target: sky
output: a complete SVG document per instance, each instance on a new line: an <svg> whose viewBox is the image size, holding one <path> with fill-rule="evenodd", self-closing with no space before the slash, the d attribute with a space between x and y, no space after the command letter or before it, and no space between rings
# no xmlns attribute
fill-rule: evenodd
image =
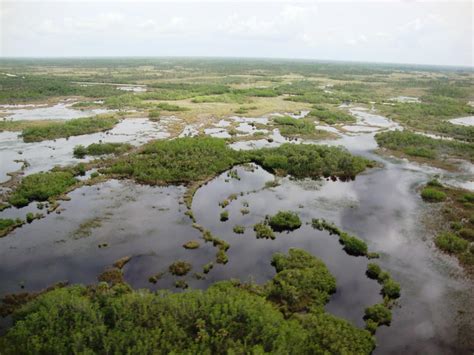
<svg viewBox="0 0 474 355"><path fill-rule="evenodd" d="M151 1L118 1L106 0L82 1L0 0L0 57L178 56L299 58L306 59L449 65L473 66L473 1L452 0L448 1L381 0L375 1L285 1L279 2L262 0L232 1Z"/></svg>

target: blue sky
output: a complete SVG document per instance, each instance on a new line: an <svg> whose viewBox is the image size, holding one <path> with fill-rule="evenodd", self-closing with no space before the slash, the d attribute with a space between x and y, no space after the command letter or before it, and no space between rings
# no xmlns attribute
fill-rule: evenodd
<svg viewBox="0 0 474 355"><path fill-rule="evenodd" d="M473 66L473 7L471 1L393 1L389 0L369 1L246 1L113 1L109 0L83 1L12 1L0 0L0 57L21 56L214 56L295 58L382 62Z"/></svg>

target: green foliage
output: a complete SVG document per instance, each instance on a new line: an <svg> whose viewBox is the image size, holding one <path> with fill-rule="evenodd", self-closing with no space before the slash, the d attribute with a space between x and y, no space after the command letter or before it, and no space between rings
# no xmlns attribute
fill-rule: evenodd
<svg viewBox="0 0 474 355"><path fill-rule="evenodd" d="M118 119L112 116L98 116L94 117L90 117L73 119L63 122L53 122L43 125L35 127L25 128L22 132L22 137L25 142L36 142L46 140L51 140L55 139L94 133L111 129L118 123Z"/></svg>
<svg viewBox="0 0 474 355"><path fill-rule="evenodd" d="M379 325L390 325L392 317L391 311L383 304L376 304L365 309L365 319L367 320L371 320Z"/></svg>
<svg viewBox="0 0 474 355"><path fill-rule="evenodd" d="M369 263L367 267L367 269L366 274L369 278L378 280L382 270L379 265L371 263Z"/></svg>
<svg viewBox="0 0 474 355"><path fill-rule="evenodd" d="M37 201L44 201L58 196L66 192L70 187L76 183L76 181L70 172L56 171L58 172L42 172L26 176L26 177L22 179L20 184L9 197L9 202L16 207L26 206L29 202L36 200Z"/></svg>
<svg viewBox="0 0 474 355"><path fill-rule="evenodd" d="M460 142L438 139L433 138L407 131L399 131L397 130L378 133L374 136L379 146L388 149L404 153L408 155L433 159L440 158L446 155L448 156L474 160L474 145Z"/></svg>
<svg viewBox="0 0 474 355"><path fill-rule="evenodd" d="M256 232L256 238L261 239L275 239L275 236L272 229L266 224L264 223L258 223L253 226L253 230Z"/></svg>
<svg viewBox="0 0 474 355"><path fill-rule="evenodd" d="M390 278L383 282L382 292L381 290L383 297L387 297L390 299L395 299L400 297L400 293L401 289L399 283Z"/></svg>
<svg viewBox="0 0 474 355"><path fill-rule="evenodd" d="M344 232L342 232L339 236L339 242L344 246L344 250L350 255L357 256L363 256L367 255L368 251L368 247L366 243L362 240L354 236L350 236L350 235Z"/></svg>
<svg viewBox="0 0 474 355"><path fill-rule="evenodd" d="M112 154L119 155L131 150L133 146L127 143L93 143L86 147L82 145L78 145L74 147L73 153L74 157L79 158L83 158L87 155L91 155L95 156L108 154Z"/></svg>
<svg viewBox="0 0 474 355"><path fill-rule="evenodd" d="M279 304L285 312L295 312L306 311L315 306L323 306L328 302L330 294L334 293L336 289L336 284L335 279L330 273L323 262L303 250L291 248L288 255L278 253L273 256L272 261L277 273L268 286L268 298Z"/></svg>
<svg viewBox="0 0 474 355"><path fill-rule="evenodd" d="M188 111L190 109L181 106L170 104L165 102L161 102L156 106L157 108L165 111L176 112L184 111Z"/></svg>
<svg viewBox="0 0 474 355"><path fill-rule="evenodd" d="M460 253L464 251L468 248L469 242L463 239L452 233L448 232L444 232L440 234L435 238L435 243L437 247L446 252L451 253Z"/></svg>
<svg viewBox="0 0 474 355"><path fill-rule="evenodd" d="M295 212L289 211L279 211L276 215L272 216L268 219L268 223L273 230L281 232L282 231L292 231L298 229L301 225L301 221L299 217Z"/></svg>
<svg viewBox="0 0 474 355"><path fill-rule="evenodd" d="M421 192L421 196L425 201L432 202L440 202L445 200L447 196L444 192L432 187L425 187Z"/></svg>

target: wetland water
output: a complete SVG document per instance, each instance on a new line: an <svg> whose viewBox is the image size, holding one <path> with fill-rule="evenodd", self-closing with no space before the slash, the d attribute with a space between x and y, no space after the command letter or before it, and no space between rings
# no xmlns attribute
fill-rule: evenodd
<svg viewBox="0 0 474 355"><path fill-rule="evenodd" d="M393 159L379 157L371 152L377 147L372 133L347 135L324 143L344 146L354 153L383 162L383 167L371 169L349 182L281 179L278 187L264 188L266 182L275 178L257 166L253 169L235 167L240 180L230 178L225 172L196 191L192 207L197 222L231 244L228 251L229 261L226 265L216 264L204 281L192 277L192 272L201 272L203 265L214 260L217 249L200 239L200 233L194 229L182 203L184 187L149 187L126 181L111 180L95 186L83 187L70 193L71 200L61 202L61 214L54 213L17 229L6 237L0 239L0 295L13 292L37 290L59 281L93 283L101 272L122 256L132 256L132 260L124 267L125 278L133 287L172 288L176 278L168 274L155 285L148 282L149 276L165 270L174 260L181 259L191 262L194 270L185 277L190 287L203 288L216 281L231 278L264 282L275 274L270 262L271 255L278 251L286 252L290 247L300 247L322 259L337 279L337 290L326 309L361 326L364 308L381 300L379 284L364 275L368 259L346 255L336 237L307 225L311 218L325 218L365 240L371 251L379 252L382 257L377 262L401 283L402 293L398 306L394 307L392 326L378 329L376 354L422 353L427 354L466 354L469 344L458 343L460 311L473 309L473 300L468 298L470 284L453 276L462 272L452 259L436 252L421 222L425 210L417 189L434 174L441 174L443 179L461 180L469 177ZM304 226L292 233L276 233L276 240L256 239L251 226L279 210L294 210L300 215ZM233 193L240 195L228 205L229 221L219 222L219 214L223 209L217 204ZM1 218L23 216L30 211L36 211L35 203L22 209L7 209L0 213ZM191 239L201 240L201 248L187 251L181 245ZM245 234L236 234L231 230L237 224L246 226ZM243 215L240 211L247 202L250 214ZM473 330L466 325L465 334ZM392 127L381 123L380 127Z"/></svg>
<svg viewBox="0 0 474 355"><path fill-rule="evenodd" d="M30 107L0 107L0 117L4 117L4 119L13 121L24 120L67 120L76 118L93 116L104 113L110 112L110 110L104 109L95 109L79 110L70 107L75 103L66 101L64 102L60 102L55 105L45 107L41 105Z"/></svg>

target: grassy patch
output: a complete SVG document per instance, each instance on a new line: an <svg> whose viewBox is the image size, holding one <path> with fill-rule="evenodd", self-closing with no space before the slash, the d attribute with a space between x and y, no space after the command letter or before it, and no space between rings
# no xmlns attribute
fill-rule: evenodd
<svg viewBox="0 0 474 355"><path fill-rule="evenodd" d="M441 191L436 188L426 186L428 187L423 188L421 192L421 196L425 201L432 202L440 202L445 200L446 198L446 194L442 191Z"/></svg>
<svg viewBox="0 0 474 355"><path fill-rule="evenodd" d="M273 231L266 223L260 222L262 223L258 223L253 226L253 230L255 231L257 240L258 239L275 239L275 236Z"/></svg>
<svg viewBox="0 0 474 355"><path fill-rule="evenodd" d="M30 175L22 179L20 184L16 189L9 197L9 203L17 207L25 206L32 201L44 201L58 196L68 191L69 188L74 185L77 181L70 172L56 171L58 172L43 172Z"/></svg>
<svg viewBox="0 0 474 355"><path fill-rule="evenodd" d="M74 119L63 122L53 122L39 126L26 128L22 132L22 137L25 142L36 142L46 140L51 140L55 139L94 133L108 130L114 127L119 122L118 118L111 116L98 116L92 117Z"/></svg>

